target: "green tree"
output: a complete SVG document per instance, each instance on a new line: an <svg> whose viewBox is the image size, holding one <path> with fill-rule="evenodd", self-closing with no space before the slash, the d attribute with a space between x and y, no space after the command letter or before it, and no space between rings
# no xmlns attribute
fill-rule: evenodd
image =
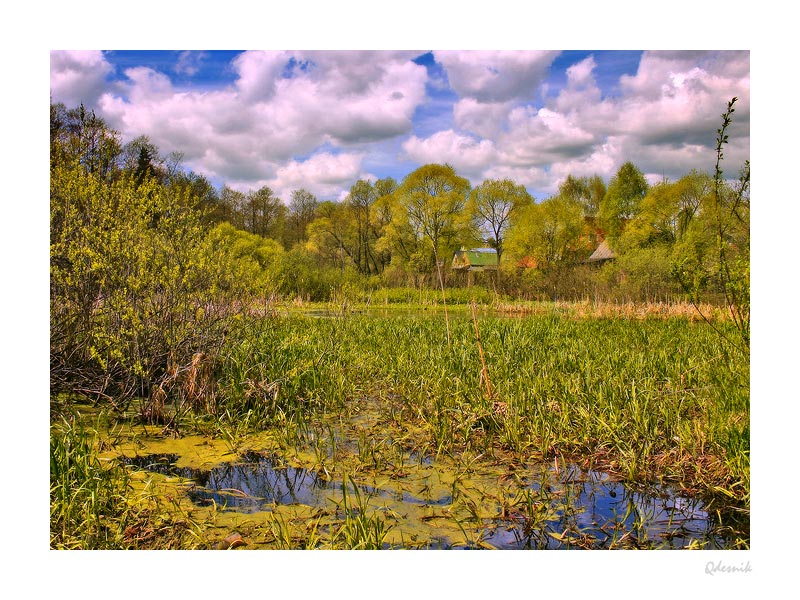
<svg viewBox="0 0 800 600"><path fill-rule="evenodd" d="M587 236L587 226L584 220L581 205L571 200L557 195L537 204L533 204L519 212L509 236L509 247L518 258L531 257L539 268L544 270L576 261L584 257L590 246Z"/></svg>
<svg viewBox="0 0 800 600"><path fill-rule="evenodd" d="M69 110L62 104L50 105L50 141L51 169L69 164L78 164L87 172L107 181L119 173L118 163L122 148L118 133L107 126L105 122L92 111L87 111L83 105Z"/></svg>
<svg viewBox="0 0 800 600"><path fill-rule="evenodd" d="M717 130L715 171L711 191L707 194L676 248L673 269L674 275L693 301L698 301L704 292L711 292L720 295L732 316L740 337L738 341L725 337L749 356L750 336L750 163L746 160L739 172L738 180L732 184L723 179L722 163L724 146L728 143L727 131L732 123L733 108L737 98L732 98L722 116L722 126Z"/></svg>
<svg viewBox="0 0 800 600"><path fill-rule="evenodd" d="M141 185L145 179L155 177L162 183L166 178L166 170L164 166L164 160L160 156L158 147L146 136L142 135L135 138L123 146L121 159L123 169L133 174L136 185Z"/></svg>
<svg viewBox="0 0 800 600"><path fill-rule="evenodd" d="M318 216L309 224L306 230L308 239L305 249L312 254L322 259L326 264L343 269L347 266L354 265L363 274L362 256L360 253L363 249L356 222L352 217L352 207L346 204L327 201L319 204L316 211Z"/></svg>
<svg viewBox="0 0 800 600"><path fill-rule="evenodd" d="M227 210L227 206L222 202L219 193L205 176L192 172L177 171L168 178L168 185L176 190L175 193L179 196L184 196L197 199L204 216L210 222L215 223L232 220L232 214Z"/></svg>
<svg viewBox="0 0 800 600"><path fill-rule="evenodd" d="M244 221L246 230L259 236L280 239L284 224L286 209L282 202L269 187L263 186L257 190L247 193L244 201L245 209Z"/></svg>
<svg viewBox="0 0 800 600"><path fill-rule="evenodd" d="M621 235L627 222L634 218L639 212L641 203L648 189L648 184L642 172L632 162L625 162L611 181L599 208L599 214L600 224L606 232L608 238L614 243Z"/></svg>
<svg viewBox="0 0 800 600"><path fill-rule="evenodd" d="M465 210L470 187L469 182L456 174L455 170L449 165L430 164L419 168L405 177L397 192L400 207L404 217L417 239L426 242L434 261L439 262L445 250L452 252L461 241L476 238L470 217Z"/></svg>
<svg viewBox="0 0 800 600"><path fill-rule="evenodd" d="M364 180L358 180L351 188L348 196L345 201L345 205L354 218L356 234L356 244L351 256L359 272L363 274L378 274L381 269L374 252L375 232L371 222L374 204L378 196L378 191L371 182Z"/></svg>
<svg viewBox="0 0 800 600"><path fill-rule="evenodd" d="M551 297L555 298L562 294L562 282L570 269L591 251L591 239L589 235L589 227L584 218L582 206L574 200L560 196L554 196L538 204L533 204L523 209L516 215L508 236L508 251L516 258L530 263L543 278L544 284Z"/></svg>
<svg viewBox="0 0 800 600"><path fill-rule="evenodd" d="M288 249L292 248L295 244L303 243L308 239L306 229L316 216L316 212L319 202L315 196L305 189L301 188L292 192L287 218L284 239L284 247Z"/></svg>
<svg viewBox="0 0 800 600"><path fill-rule="evenodd" d="M693 171L675 182L663 181L649 188L640 205L638 213L627 225L618 242L618 249L623 252L630 248L651 246L657 244L671 245L683 238L693 221L699 213L702 205L706 202L713 188L713 179L708 175Z"/></svg>
<svg viewBox="0 0 800 600"><path fill-rule="evenodd" d="M246 213L247 215L247 197L245 193L234 189L224 185L221 190L220 195L220 203L223 208L223 213L227 216L227 220L238 229L246 230L247 226Z"/></svg>
<svg viewBox="0 0 800 600"><path fill-rule="evenodd" d="M585 217L595 218L598 213L600 205L607 190L605 185L601 178L597 175L590 177L583 177L579 178L570 174L559 187L558 195L572 200L582 206Z"/></svg>
<svg viewBox="0 0 800 600"><path fill-rule="evenodd" d="M514 214L533 203L533 199L524 187L508 179L502 180L486 180L471 191L469 198L469 211L476 214L479 222L479 226L488 228L492 235L491 243L497 252L497 261L499 266L502 256L506 234Z"/></svg>
<svg viewBox="0 0 800 600"><path fill-rule="evenodd" d="M246 306L252 290L225 242L205 225L195 200L150 178L137 183L133 173L119 175L108 181L77 159L56 166L51 173L50 308L51 390L76 392L110 400L123 409L134 397L144 397L143 414L152 419L162 418L165 399L180 370L193 362L195 356L213 357L219 348L236 306ZM192 402L203 402L203 410L213 410L213 396L191 398Z"/></svg>

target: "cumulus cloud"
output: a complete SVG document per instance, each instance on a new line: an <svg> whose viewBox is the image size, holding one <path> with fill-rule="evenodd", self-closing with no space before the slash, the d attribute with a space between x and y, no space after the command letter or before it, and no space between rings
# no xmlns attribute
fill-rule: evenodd
<svg viewBox="0 0 800 600"><path fill-rule="evenodd" d="M451 87L460 97L469 97L481 102L503 102L521 97L528 98L532 97L545 77L552 62L559 53L547 51L435 51L433 57L445 67Z"/></svg>
<svg viewBox="0 0 800 600"><path fill-rule="evenodd" d="M233 66L238 75L236 87L244 103L257 102L263 102L269 100L274 96L277 84L292 55L284 51L252 51L240 54L233 60Z"/></svg>
<svg viewBox="0 0 800 600"><path fill-rule="evenodd" d="M493 138L502 130L506 119L513 106L512 102L490 103L483 103L471 98L465 98L458 101L453 108L455 125L461 129L475 133L486 138Z"/></svg>
<svg viewBox="0 0 800 600"><path fill-rule="evenodd" d="M437 133L425 139L421 139L416 136L412 136L401 146L406 154L413 160L421 164L432 163L447 163L453 166L457 172L468 177L480 173L489 166L496 159L497 153L493 143L489 140L478 140L470 136L461 135L451 130L445 130Z"/></svg>
<svg viewBox="0 0 800 600"><path fill-rule="evenodd" d="M106 77L113 72L114 68L104 57L102 51L50 51L50 90L54 101L63 103L68 107L75 107L82 103L89 107L93 107L106 89Z"/></svg>
<svg viewBox="0 0 800 600"><path fill-rule="evenodd" d="M257 182L298 171L297 162L278 167L300 156L308 155L326 144L343 147L388 139L410 132L415 109L425 100L426 69L410 61L418 52L281 52L253 51L239 54L231 65L237 77L233 85L213 91L176 90L167 75L146 67L127 68L115 92L100 96L101 86L86 75L98 64L104 64L102 54L79 56L55 54L52 81L61 82L59 90L68 90L68 76L75 64L82 67L82 89L96 89L96 102L111 125L133 137L145 134L164 152L176 150L184 153L187 165L224 180ZM176 68L187 73L195 69L201 56L182 54ZM306 169L305 176L323 178L323 171ZM327 156L325 163L337 163Z"/></svg>
<svg viewBox="0 0 800 600"><path fill-rule="evenodd" d="M321 152L304 161L297 161L293 160L278 168L274 177L265 182L280 197L287 203L293 190L304 188L320 198L340 197L342 190L348 189L360 178L370 178L369 174L362 173L361 169L362 155L354 153L335 154L328 152Z"/></svg>
<svg viewBox="0 0 800 600"><path fill-rule="evenodd" d="M190 77L195 75L199 72L202 63L207 57L207 52L188 51L184 51L179 54L178 60L175 66L175 72L179 74L186 75Z"/></svg>
<svg viewBox="0 0 800 600"><path fill-rule="evenodd" d="M407 156L416 163L448 162L475 183L484 178L508 177L544 193L553 193L567 175L584 176L599 175L608 181L625 161L632 160L652 181L679 176L694 168L710 170L714 161L713 144L725 102L735 95L739 97L737 117L744 121L726 150L726 157L736 169L749 155L749 54L732 52L645 52L636 74L621 76L617 93L606 94L596 82L597 59L590 55L565 69L566 82L555 95L545 99L544 106L536 107L537 89L529 89L530 81L538 83L552 60L552 56L541 54L528 64L528 76L513 84L503 76L533 56L523 53L514 63L503 53L436 53L436 60L445 66L452 88L461 96L452 106L453 126L422 137L412 136L401 145Z"/></svg>
<svg viewBox="0 0 800 600"><path fill-rule="evenodd" d="M625 154L644 170L656 174L676 175L694 168L712 170L716 132L729 99L738 97L730 147L726 155L730 161L740 164L749 156L749 117L750 107L749 52L668 52L644 52L636 75L625 75L620 78L621 97L607 102L606 121L608 128L624 140Z"/></svg>
<svg viewBox="0 0 800 600"><path fill-rule="evenodd" d="M501 136L498 145L505 159L511 164L529 164L537 166L575 157L590 152L597 139L593 133L584 129L566 115L544 108L537 110L530 107L522 107L513 110L509 116L509 132Z"/></svg>

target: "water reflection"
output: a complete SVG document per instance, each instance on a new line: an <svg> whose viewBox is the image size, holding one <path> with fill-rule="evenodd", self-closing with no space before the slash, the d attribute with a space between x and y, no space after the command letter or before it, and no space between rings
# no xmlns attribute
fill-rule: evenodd
<svg viewBox="0 0 800 600"><path fill-rule="evenodd" d="M556 472L548 469L530 473L522 489L504 490L510 496L527 497L528 505L519 504L501 518L480 521L478 542L466 544L431 533L427 547L493 547L503 549L618 548L683 548L697 541L707 548L726 548L726 540L715 533L713 522L701 500L682 497L667 485L632 488L601 473L571 465ZM300 504L315 507L329 507L341 493L343 483L329 480L310 470L283 465L277 458L250 451L237 462L203 470L176 467L177 455L153 455L122 459L129 466L191 480L188 497L198 505L216 504L224 509L248 513L267 510L278 504ZM455 502L452 496L418 497L399 487L391 490L359 484L360 491L371 498L393 502L397 505L452 508Z"/></svg>
<svg viewBox="0 0 800 600"><path fill-rule="evenodd" d="M549 504L554 517L532 525L525 515L505 523L495 523L482 539L497 548L580 548L637 547L684 548L698 540L711 548L724 548L727 540L715 534L713 523L701 500L682 497L667 485L654 485L632 490L621 482L610 479L606 474L569 465L558 477L550 471L543 479L530 484L529 488Z"/></svg>

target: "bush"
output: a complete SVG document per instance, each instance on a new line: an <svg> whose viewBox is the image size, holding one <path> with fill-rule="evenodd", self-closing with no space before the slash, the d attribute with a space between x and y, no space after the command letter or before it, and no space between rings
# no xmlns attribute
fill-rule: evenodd
<svg viewBox="0 0 800 600"><path fill-rule="evenodd" d="M109 182L85 171L77 162L58 165L51 171L51 393L67 391L109 400L120 409L136 396L150 398L150 417L159 419L162 402L176 390L180 391L179 375L202 362L208 366L223 339L229 320L246 305L251 290L243 263L235 261L231 248L219 231L209 231L193 198L160 185L154 179L139 181L124 174ZM208 402L211 394L192 400Z"/></svg>

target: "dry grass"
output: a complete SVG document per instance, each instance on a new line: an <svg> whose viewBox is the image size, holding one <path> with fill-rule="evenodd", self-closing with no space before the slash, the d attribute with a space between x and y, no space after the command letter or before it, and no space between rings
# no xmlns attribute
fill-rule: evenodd
<svg viewBox="0 0 800 600"><path fill-rule="evenodd" d="M595 319L599 318L618 319L659 319L682 318L692 321L727 321L731 319L728 309L707 304L695 305L684 302L678 303L656 302L657 303L570 301L566 302L558 301L556 302L500 303L493 306L494 310L504 314L537 315L555 314L580 319Z"/></svg>

